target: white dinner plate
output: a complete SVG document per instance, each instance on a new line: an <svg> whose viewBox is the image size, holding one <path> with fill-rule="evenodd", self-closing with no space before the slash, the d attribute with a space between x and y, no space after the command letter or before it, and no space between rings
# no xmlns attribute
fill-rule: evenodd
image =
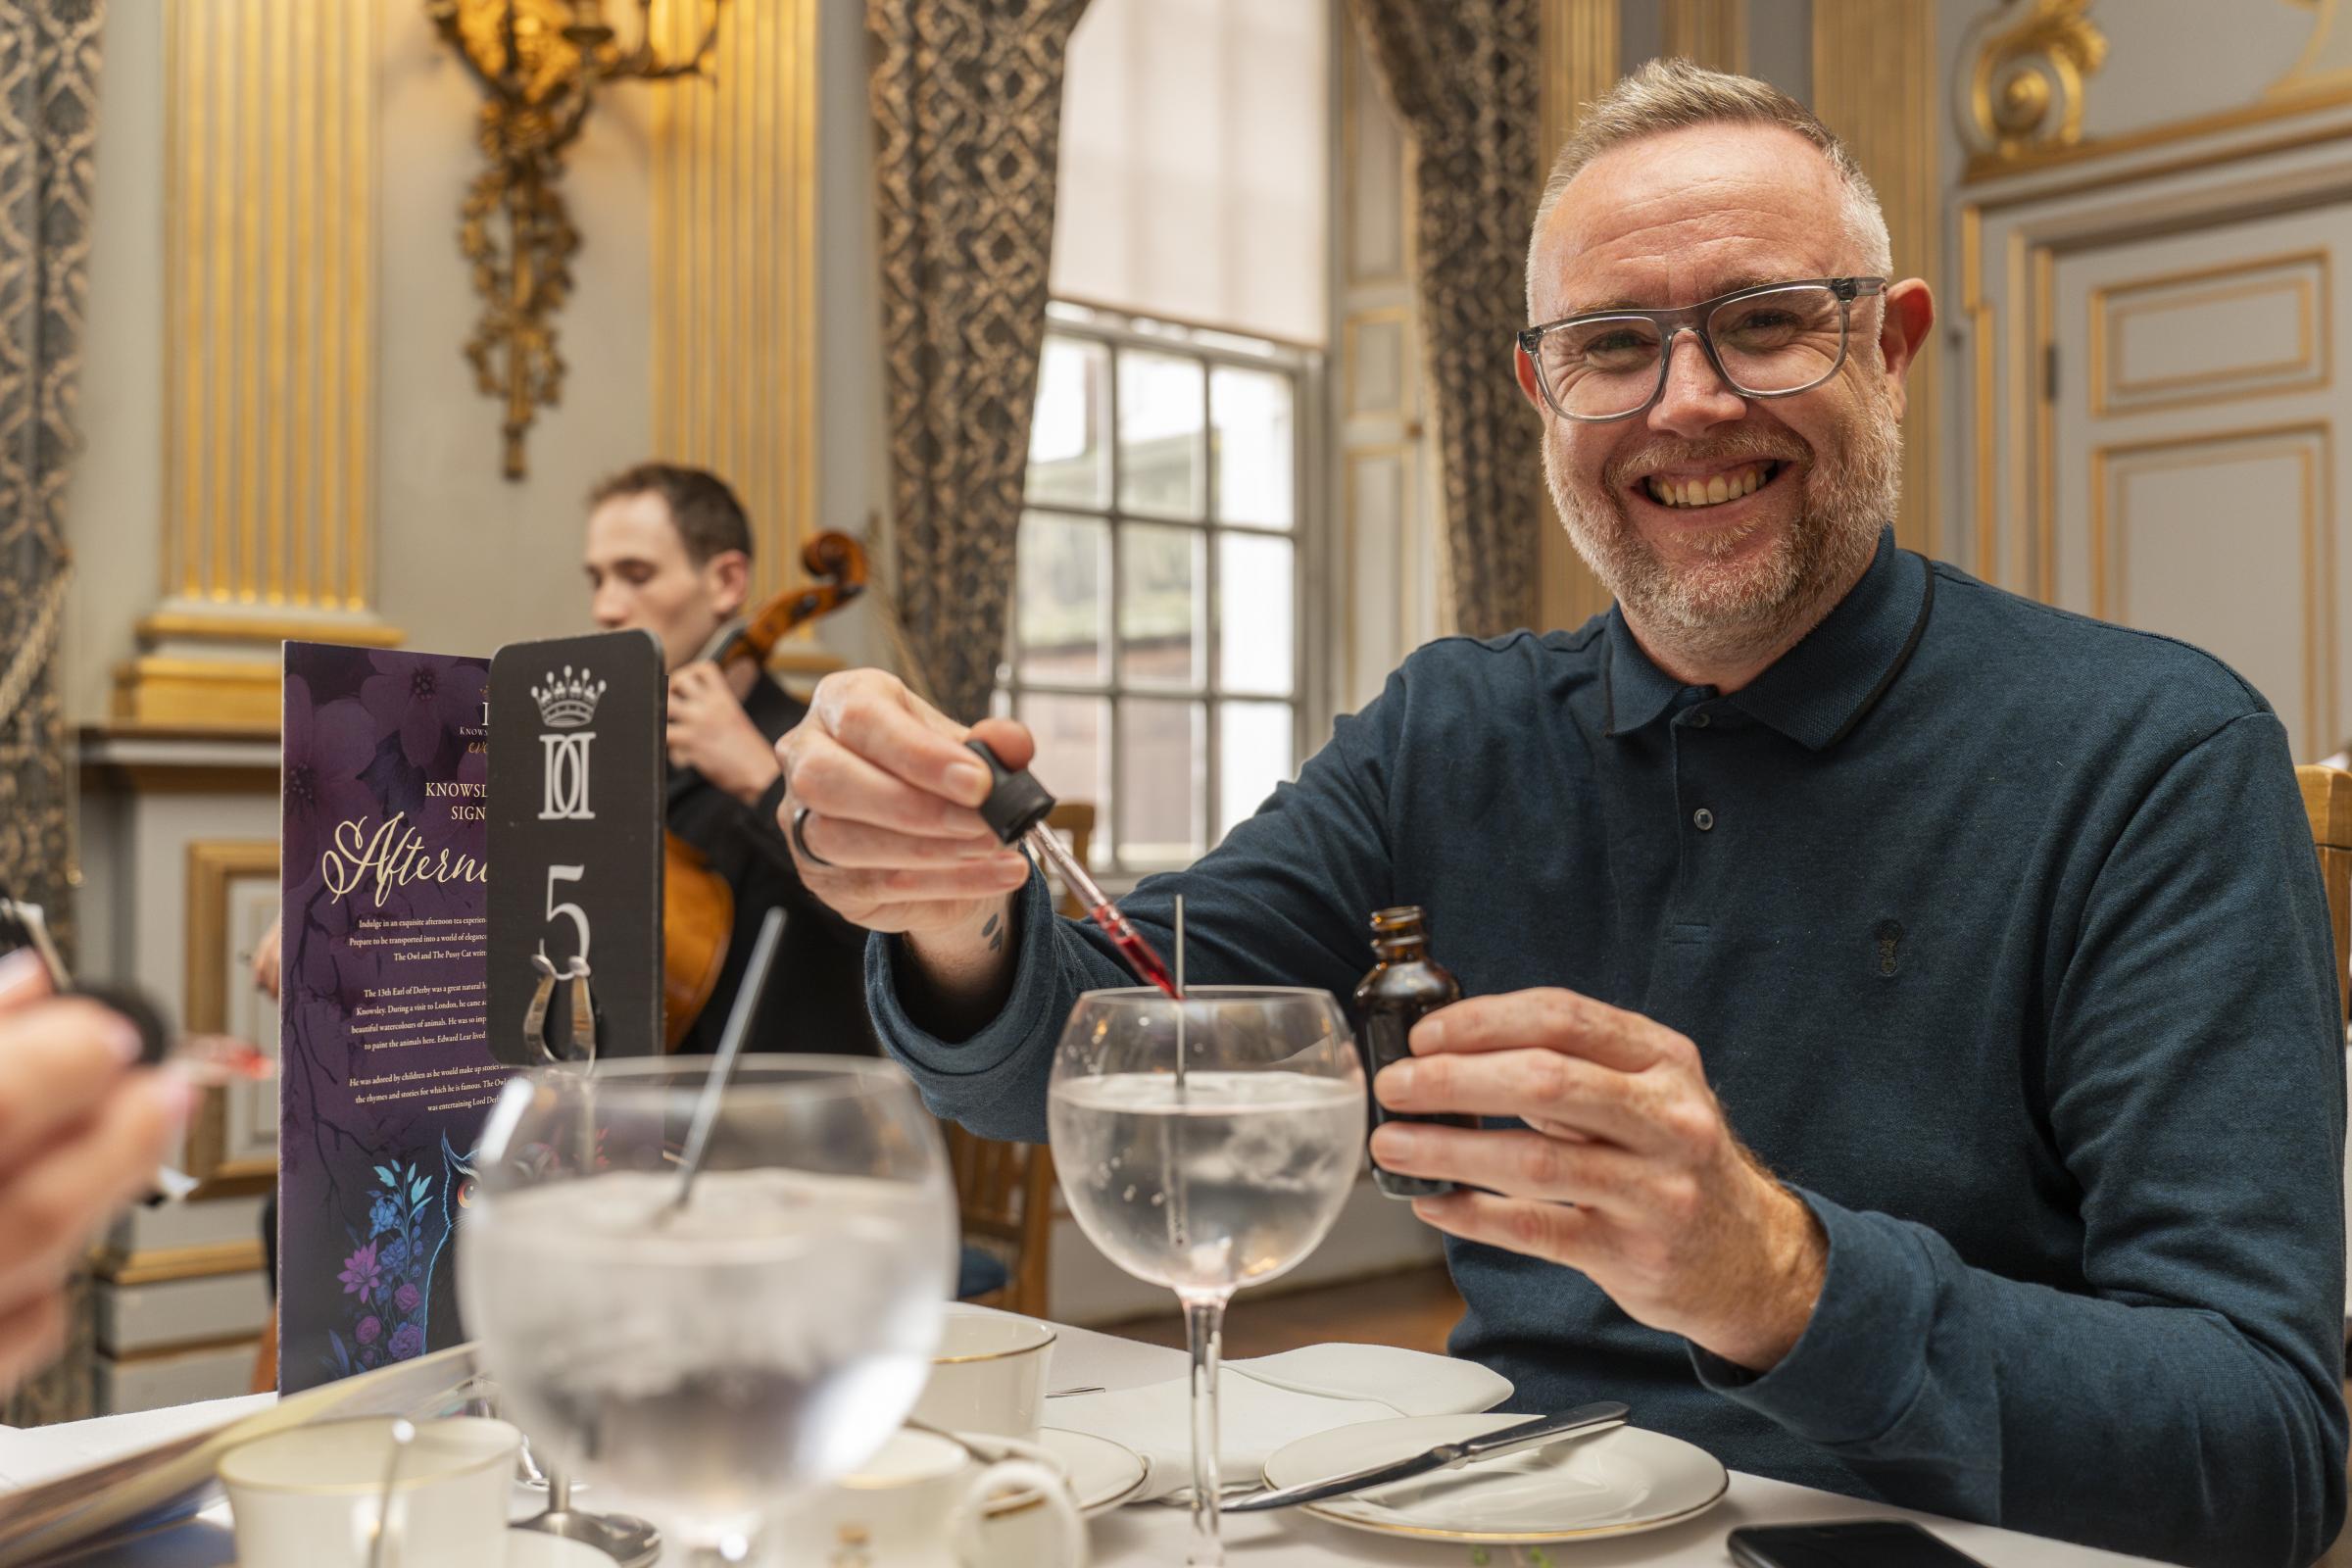
<svg viewBox="0 0 2352 1568"><path fill-rule="evenodd" d="M1149 1462L1134 1450L1114 1441L1085 1433L1049 1427L1040 1430L1035 1441L1062 1464L1070 1478L1072 1492L1082 1516L1092 1517L1128 1501L1143 1490L1149 1475Z"/></svg>
<svg viewBox="0 0 2352 1568"><path fill-rule="evenodd" d="M1627 1426L1303 1507L1303 1511L1353 1528L1412 1539L1505 1544L1540 1544L1632 1534L1686 1520L1715 1505L1728 1490L1728 1472L1712 1455L1679 1439ZM1443 1443L1474 1437L1527 1418L1524 1414L1487 1413L1380 1420L1335 1429L1291 1443L1267 1459L1263 1476L1270 1487L1296 1486L1410 1456Z"/></svg>

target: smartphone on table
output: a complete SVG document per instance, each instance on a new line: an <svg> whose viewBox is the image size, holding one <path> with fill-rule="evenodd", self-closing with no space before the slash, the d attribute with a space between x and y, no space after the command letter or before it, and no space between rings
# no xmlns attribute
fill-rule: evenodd
<svg viewBox="0 0 2352 1568"><path fill-rule="evenodd" d="M1734 1560L1743 1568L1986 1568L1980 1562L1910 1522L1890 1519L1766 1527L1743 1527L1732 1531L1727 1541Z"/></svg>

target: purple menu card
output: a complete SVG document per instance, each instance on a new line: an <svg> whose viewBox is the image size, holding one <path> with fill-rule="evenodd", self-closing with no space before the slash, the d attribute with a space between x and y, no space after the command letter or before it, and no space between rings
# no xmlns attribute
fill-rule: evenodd
<svg viewBox="0 0 2352 1568"><path fill-rule="evenodd" d="M486 1109L512 1069L493 1059L485 1036L487 661L307 643L285 644L282 803L282 950L278 1391L288 1393L463 1342L456 1304L455 1221L471 1198L471 1160Z"/></svg>

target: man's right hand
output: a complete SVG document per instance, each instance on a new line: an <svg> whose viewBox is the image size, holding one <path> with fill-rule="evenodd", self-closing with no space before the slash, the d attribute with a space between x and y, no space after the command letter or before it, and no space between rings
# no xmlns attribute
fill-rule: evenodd
<svg viewBox="0 0 2352 1568"><path fill-rule="evenodd" d="M1029 731L1010 720L987 719L967 730L913 695L897 677L871 668L830 674L816 687L808 717L776 744L788 785L778 815L808 892L856 925L904 935L946 1027L984 1021L1000 1003L1010 972L1010 897L1031 874L1027 858L1001 843L977 812L992 785L986 766L962 744L968 738L983 739L1009 768L1027 767L1035 749Z"/></svg>

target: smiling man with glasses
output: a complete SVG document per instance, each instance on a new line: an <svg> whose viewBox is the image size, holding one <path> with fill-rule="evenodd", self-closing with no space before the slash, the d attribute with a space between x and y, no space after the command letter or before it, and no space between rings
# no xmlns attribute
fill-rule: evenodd
<svg viewBox="0 0 2352 1568"><path fill-rule="evenodd" d="M1123 902L1155 944L1184 894L1191 980L1352 989L1373 909L1414 903L1469 1000L1431 1015L1374 1089L1396 1110L1478 1115L1478 1128L1387 1122L1370 1147L1384 1167L1458 1185L1414 1209L1443 1232L1467 1309L1451 1347L1509 1375L1519 1410L1609 1397L1742 1469L1891 1502L2195 1564L2301 1566L2325 1548L2344 1515L2342 1031L2327 907L2280 723L2221 662L2179 643L2056 612L1893 545L1904 382L1935 319L1928 284L1898 277L1869 181L1813 115L1765 84L1664 62L1591 105L1544 190L1528 259L1529 320L1511 349L1561 521L1617 603L1581 629L1432 644L1215 852ZM1080 989L1129 983L1099 934L1054 916L1042 881L987 838L963 733L877 671L831 677L782 751L815 893L873 930L866 977L879 1030L938 1109L993 1136L1040 1139L1053 1043ZM1021 726L991 719L982 732L1014 766L1031 755Z"/></svg>

